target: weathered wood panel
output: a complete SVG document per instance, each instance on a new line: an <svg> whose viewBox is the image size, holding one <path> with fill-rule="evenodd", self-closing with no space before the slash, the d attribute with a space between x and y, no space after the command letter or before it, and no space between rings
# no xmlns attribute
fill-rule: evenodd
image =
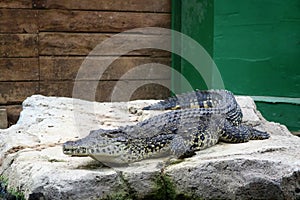
<svg viewBox="0 0 300 200"><path fill-rule="evenodd" d="M20 103L25 100L25 98L34 94L38 92L39 84L38 82L0 82L0 104L5 104Z"/></svg>
<svg viewBox="0 0 300 200"><path fill-rule="evenodd" d="M39 43L40 55L59 55L57 56L65 55L87 55L96 45L101 43L102 42L106 39L110 37L110 35L106 34L89 34L81 33L83 34L65 33L40 33L39 38Z"/></svg>
<svg viewBox="0 0 300 200"><path fill-rule="evenodd" d="M118 33L127 30L144 27L157 27L170 28L171 21L170 8L171 0L128 0L124 1L118 0L87 0L83 2L79 0L0 0L0 104L19 104L27 97L38 92L47 95L71 97L77 72L85 58L97 45ZM80 83L85 86L82 92L83 96L94 83L99 83L97 88L96 101L110 101L112 90L117 89L119 96L119 100L129 100L125 97L130 93L126 89L118 91L119 83L124 86L134 86L136 90L131 93L133 99L146 98L162 98L169 95L168 89L151 83L164 84L167 88L170 81L170 69L161 65L170 65L170 52L158 50L171 45L170 34L155 32L148 33L143 30L139 30L134 33L126 34L132 36L112 41L106 50L101 49L92 52L93 60L88 62L89 73L94 74L105 67L95 58L107 59L113 55L126 55L114 61L104 72L99 82L97 78L82 77ZM133 69L139 69L146 64L147 71L134 71L133 75L121 80L121 76L130 74ZM124 51L123 47L127 47L132 44L138 46L135 51Z"/></svg>
<svg viewBox="0 0 300 200"><path fill-rule="evenodd" d="M0 33L37 33L38 31L37 17L38 15L37 11L33 10L23 9L0 9L0 19L1 17L0 24Z"/></svg>
<svg viewBox="0 0 300 200"><path fill-rule="evenodd" d="M0 34L0 57L37 57L38 55L38 38L36 34Z"/></svg>
<svg viewBox="0 0 300 200"><path fill-rule="evenodd" d="M20 81L29 80L27 81L34 80L39 80L39 67L38 58L1 58L0 61L0 72L1 70L0 77L0 81Z"/></svg>
<svg viewBox="0 0 300 200"><path fill-rule="evenodd" d="M56 82L51 81L47 81L45 82L40 82L40 94L48 96L57 96L68 97L72 97L72 93L74 84L72 81L54 81Z"/></svg>
<svg viewBox="0 0 300 200"><path fill-rule="evenodd" d="M48 81L55 80L59 81L68 80L75 80L78 71L85 57L42 57L44 56L40 57L40 77L41 81Z"/></svg>
<svg viewBox="0 0 300 200"><path fill-rule="evenodd" d="M159 27L170 28L171 16L170 14L146 13L119 12L88 11L57 10L56 10L39 10L39 30L42 31L78 32L104 32L113 33L120 32L131 29L135 28L148 27Z"/></svg>
<svg viewBox="0 0 300 200"><path fill-rule="evenodd" d="M40 55L48 56L52 56L56 55L60 56L67 55L86 56L98 45L104 41L112 36L112 34L96 34L74 33L39 33L39 45ZM169 57L171 53L155 49L143 49L150 46L167 47L171 47L170 40L170 35L147 35L129 34L125 35L121 39L111 40L108 44L106 49L100 48L96 51L92 51L92 55L122 55L123 49L125 49L129 46L136 47L142 50L133 51L127 54L132 55L142 55L159 57Z"/></svg>
<svg viewBox="0 0 300 200"><path fill-rule="evenodd" d="M81 81L77 83L80 85L80 90L75 93L77 94L76 98L79 98L87 100L92 100L87 97L91 95L90 90L93 84L98 84L95 100L98 101L109 101L112 89L116 82L114 81L105 81L101 82L95 81ZM74 87L74 81L47 81L45 82L41 82L40 87L40 93L44 95L51 96L55 96L72 97L72 95Z"/></svg>
<svg viewBox="0 0 300 200"><path fill-rule="evenodd" d="M1 0L0 3L0 8L32 8L32 0Z"/></svg>
<svg viewBox="0 0 300 200"><path fill-rule="evenodd" d="M143 81L135 81L129 80L131 81L102 81L98 82L98 86L96 91L95 100L103 102L108 100L108 102L113 100L118 101L126 101L129 95L131 94L130 99L161 99L165 98L171 94L168 89L170 82L169 80L162 80L152 81L158 83L159 84L153 84ZM74 81L55 81L53 82L41 82L40 86L40 90L41 94L49 96L57 96L72 97L72 94L74 85ZM86 97L91 95L90 93L90 89L95 82L91 81L80 81L81 88L83 89L76 94L80 94L81 99L86 99ZM125 89L121 89L115 84L119 84L118 83L124 86L128 86L132 85L135 87L133 91ZM115 89L117 93L114 99L112 96L112 93ZM162 87L159 83L164 85L167 87Z"/></svg>
<svg viewBox="0 0 300 200"><path fill-rule="evenodd" d="M7 113L8 126L10 126L17 123L18 120L21 112L22 110L22 106L20 105L11 105L9 106L5 106Z"/></svg>
<svg viewBox="0 0 300 200"><path fill-rule="evenodd" d="M34 7L39 8L63 9L82 10L100 10L115 11L119 11L152 12L171 12L171 0L125 0L127 1L119 0L85 0L84 3L80 0L46 0L48 1L42 0L34 0Z"/></svg>
<svg viewBox="0 0 300 200"><path fill-rule="evenodd" d="M161 85L153 84L146 84L148 85L144 85L136 90L132 95L130 99L130 100L149 99L159 99L157 100L165 99L171 95L171 91L166 87ZM168 82L165 83L168 84Z"/></svg>
<svg viewBox="0 0 300 200"><path fill-rule="evenodd" d="M85 73L85 77L77 77L77 80L117 80L121 78L121 76L127 73L127 75L132 74L126 79L170 79L171 70L170 68L171 60L170 58L162 58L140 57L121 57L117 59L107 67L105 66L101 66L102 61L106 62L115 59L112 57L94 57L91 59L86 59L83 64L85 57L40 57L40 80L75 80L77 74L80 67L87 69L88 73ZM101 77L93 78L95 74L99 73L100 71L104 71ZM147 66L143 67L140 65L144 65L147 64ZM165 64L165 67L160 66Z"/></svg>

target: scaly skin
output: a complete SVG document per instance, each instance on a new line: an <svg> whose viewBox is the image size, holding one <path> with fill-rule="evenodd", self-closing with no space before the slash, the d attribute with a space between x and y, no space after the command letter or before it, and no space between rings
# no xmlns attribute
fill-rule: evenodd
<svg viewBox="0 0 300 200"><path fill-rule="evenodd" d="M225 114L228 120L232 121L236 126L242 122L242 113L240 108L236 101L234 95L230 92L226 90L214 90L202 91L198 90L192 92L181 94L167 99L143 108L143 110L170 110L187 109L191 109L196 108L201 109L203 113L216 114Z"/></svg>
<svg viewBox="0 0 300 200"><path fill-rule="evenodd" d="M193 155L195 151L204 149L214 145L219 141L231 142L235 143L242 142L246 142L252 139L268 139L270 134L256 130L251 127L241 124L241 110L231 92L220 90L215 91L196 91L194 94L188 93L176 99L172 98L145 108L150 109L160 107L166 109L173 109L168 104L178 107L180 106L180 110L175 110L155 116L131 126L126 126L111 130L105 130L101 129L93 131L86 137L76 141L68 141L63 146L63 152L68 155L89 156L109 166L116 165L125 164L153 157L162 157L170 155L174 155L179 158ZM208 101L213 102L206 108L202 108ZM193 98L189 103L186 103L188 99L195 96L196 93L197 99ZM200 105L198 109L188 105ZM184 99L182 102L179 98Z"/></svg>

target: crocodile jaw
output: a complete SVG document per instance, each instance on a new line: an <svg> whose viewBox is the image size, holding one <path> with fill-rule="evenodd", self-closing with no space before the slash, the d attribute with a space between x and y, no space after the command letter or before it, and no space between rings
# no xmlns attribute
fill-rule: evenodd
<svg viewBox="0 0 300 200"><path fill-rule="evenodd" d="M63 153L67 155L82 156L88 156L88 152L87 148L82 146L76 145L76 142L70 141L69 141L63 144Z"/></svg>
<svg viewBox="0 0 300 200"><path fill-rule="evenodd" d="M108 165L109 163L122 164L126 164L130 161L128 161L128 157L129 156L125 155L129 153L125 150L125 146L121 143L117 142L109 144L103 145L88 146L84 145L80 140L78 141L69 141L63 144L63 153L67 155L76 156L89 156L94 159Z"/></svg>

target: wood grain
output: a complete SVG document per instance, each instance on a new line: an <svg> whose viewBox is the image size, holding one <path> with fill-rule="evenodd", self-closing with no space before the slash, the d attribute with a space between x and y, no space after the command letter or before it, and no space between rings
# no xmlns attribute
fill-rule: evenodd
<svg viewBox="0 0 300 200"><path fill-rule="evenodd" d="M130 100L148 99L159 99L157 100L165 99L171 95L171 91L168 88L161 85L153 84L147 84L137 89L132 95ZM170 80L169 84L171 82ZM168 85L168 82L167 83Z"/></svg>
<svg viewBox="0 0 300 200"><path fill-rule="evenodd" d="M39 80L39 67L38 58L1 58L0 61L0 72L1 70L0 77L0 81L22 81Z"/></svg>
<svg viewBox="0 0 300 200"><path fill-rule="evenodd" d="M171 24L171 14L147 13L118 12L89 11L60 10L39 10L39 30L42 31L53 32L57 31L64 32L97 32L116 33L135 28L148 27L157 27L170 28Z"/></svg>
<svg viewBox="0 0 300 200"><path fill-rule="evenodd" d="M37 93L38 92L39 84L38 82L0 82L0 104L15 104L20 103L26 99L26 97L30 96Z"/></svg>
<svg viewBox="0 0 300 200"><path fill-rule="evenodd" d="M40 57L40 79L49 81L50 80L75 80L79 69L81 68L87 69L88 72L84 73L84 77L77 77L77 80L118 80L125 74L133 74L130 76L126 78L130 80L141 79L170 79L170 68L171 62L170 58L162 58L140 57L121 57L115 60L114 61L115 57L93 57L93 59L89 59L84 57ZM111 61L109 60L113 61L107 68L101 64L102 60L104 62ZM104 71L101 77L95 78L95 74L99 73L100 71ZM165 67L160 66L165 64ZM145 67L141 66L147 64ZM83 63L84 59L86 61Z"/></svg>
<svg viewBox="0 0 300 200"><path fill-rule="evenodd" d="M96 46L101 44L108 39L114 35L110 34L101 34L103 33L96 34L74 33L39 33L39 45L40 55L49 56L59 56L68 55L85 56L89 54L92 55L123 55L124 51L127 53L126 51L131 48L141 49L140 50L132 51L127 54L132 55L162 57L170 57L170 53L157 49L145 49L151 47L165 48L170 49L171 44L171 40L169 35L154 35L132 34L128 34L123 36L118 39L113 39L106 43L105 50L104 48L100 48L91 52Z"/></svg>
<svg viewBox="0 0 300 200"><path fill-rule="evenodd" d="M170 80L157 80L155 84L145 81L131 81L102 81L98 82L88 81L81 81L77 83L80 85L80 91L77 91L77 96L74 97L87 100L94 100L102 102L108 102L112 101L112 91L113 93L114 89L116 93L115 98L113 98L114 101L127 101L129 97L129 99L161 99L165 98L170 95L169 88ZM41 94L49 96L57 96L72 97L72 93L74 88L74 81L44 81L46 82L41 82L40 89ZM117 84L124 86L141 86L139 87L135 87L133 91L125 89L118 88ZM93 84L98 84L95 95L91 93L90 87L93 87ZM88 99L92 96L96 97L93 99ZM164 86L158 84L160 84L166 85Z"/></svg>
<svg viewBox="0 0 300 200"><path fill-rule="evenodd" d="M0 9L0 19L1 17L0 24L0 33L37 33L38 31L38 13L36 10L20 9Z"/></svg>
<svg viewBox="0 0 300 200"><path fill-rule="evenodd" d="M21 112L22 110L22 106L20 105L12 105L8 106L5 106L7 113L7 118L9 127L10 126L17 123L18 120Z"/></svg>
<svg viewBox="0 0 300 200"><path fill-rule="evenodd" d="M110 35L106 34L89 34L83 33L79 34L71 33L40 33L39 38L39 43L40 55L52 55L50 56L59 55L57 56L66 55L86 55L98 44L102 42L106 39L110 37Z"/></svg>
<svg viewBox="0 0 300 200"><path fill-rule="evenodd" d="M38 38L36 34L0 34L0 57L37 57L38 55Z"/></svg>
<svg viewBox="0 0 300 200"><path fill-rule="evenodd" d="M85 0L85 3L82 2L82 0L46 0L48 1L42 0L35 0L36 4L35 7L42 8L61 9L84 10L98 10L119 11L123 11L146 12L156 12L154 13L163 12L171 12L171 0L128 0L124 1L120 0Z"/></svg>
<svg viewBox="0 0 300 200"><path fill-rule="evenodd" d="M32 0L1 0L0 3L0 8L32 8Z"/></svg>
<svg viewBox="0 0 300 200"><path fill-rule="evenodd" d="M129 93L132 99L149 98L162 98L169 96L170 72L170 52L161 49L171 49L171 43L170 34L160 32L148 32L142 29L127 34L115 40L116 33L143 27L154 27L171 28L171 0L88 0L84 1L78 0L0 0L0 105L20 104L26 97L39 93L46 95L71 97L74 86L75 80L79 82L83 89L80 93L83 98L87 97L92 86L97 82L96 101L111 101L112 91L117 91L118 100L126 100ZM77 77L78 71L82 66L83 60L89 70L84 76ZM107 68L100 61L110 60L113 56L122 56L113 62ZM97 78L89 75L97 74L100 69L105 70L101 77ZM115 38L104 48L101 44L111 38ZM127 91L126 86L133 87L135 91ZM88 61L84 60L88 54ZM136 69L143 69L137 73Z"/></svg>

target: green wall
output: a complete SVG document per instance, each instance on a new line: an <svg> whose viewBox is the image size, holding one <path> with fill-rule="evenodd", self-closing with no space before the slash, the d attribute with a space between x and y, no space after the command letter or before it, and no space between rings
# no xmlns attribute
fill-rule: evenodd
<svg viewBox="0 0 300 200"><path fill-rule="evenodd" d="M299 96L300 86L299 80L300 78L300 0L286 0L284 1L274 0L216 0L214 8L215 13L214 17L214 59L218 66L223 76L226 86L233 89L237 93L241 94L271 96L278 96L295 97Z"/></svg>
<svg viewBox="0 0 300 200"><path fill-rule="evenodd" d="M222 76L226 89L230 90L236 94L254 96L259 109L268 120L277 121L285 124L292 130L300 130L300 27L300 0L288 0L284 1L276 0L173 0L173 21L173 28L182 32L190 36L200 43L212 56ZM195 86L201 89L210 88L210 86L203 85L203 80L199 81L198 77L193 76L194 72L193 68L190 64L183 60L180 64L182 73L190 78ZM185 91L183 86L181 92Z"/></svg>
<svg viewBox="0 0 300 200"><path fill-rule="evenodd" d="M300 0L288 0L284 1L274 0L215 0L214 13L214 59L222 75L226 87L237 94L244 94L248 95L278 97L283 100L283 103L273 103L258 99L257 104L258 108L268 120L277 121L285 124L292 130L300 130L300 109L299 104L290 104L288 101L284 102L285 97L292 97L299 98L300 94Z"/></svg>
<svg viewBox="0 0 300 200"><path fill-rule="evenodd" d="M214 35L213 28L213 12L213 1L193 0L172 0L172 28L191 37L192 38L197 41L203 41L200 43L210 55L211 57L213 54L213 39ZM188 61L181 58L173 54L173 63L172 61L173 68L180 72L191 84L194 89L207 89L212 87L209 83L205 83L201 76L198 72L199 70L195 69ZM178 83L178 78L173 78L173 91L177 91L180 87L179 93L189 90L187 86L183 82L182 84ZM184 51L191 51L190 54L197 53L190 49L188 43L182 42L180 47L183 53L187 53ZM201 21L201 23L195 24L195 21ZM173 38L174 41L181 38Z"/></svg>

